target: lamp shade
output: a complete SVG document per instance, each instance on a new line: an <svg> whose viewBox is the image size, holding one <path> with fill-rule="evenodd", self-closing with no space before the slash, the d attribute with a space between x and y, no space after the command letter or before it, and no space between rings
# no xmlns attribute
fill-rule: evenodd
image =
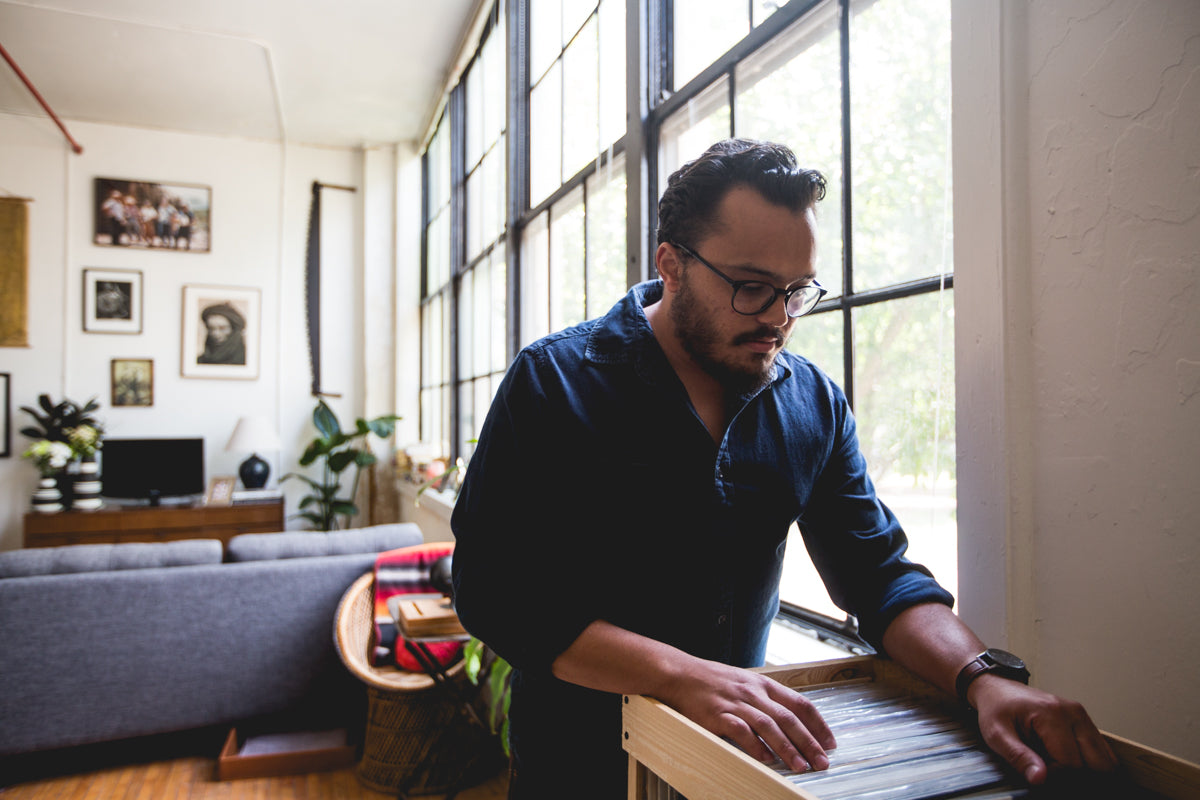
<svg viewBox="0 0 1200 800"><path fill-rule="evenodd" d="M226 451L246 453L267 452L273 452L281 449L281 442L274 426L264 416L248 416L240 418L226 446Z"/></svg>

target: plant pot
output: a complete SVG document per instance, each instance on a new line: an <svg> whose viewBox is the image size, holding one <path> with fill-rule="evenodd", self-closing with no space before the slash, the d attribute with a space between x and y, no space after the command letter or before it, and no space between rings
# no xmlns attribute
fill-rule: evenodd
<svg viewBox="0 0 1200 800"><path fill-rule="evenodd" d="M62 496L55 476L45 476L40 479L39 487L32 496L32 507L34 511L42 513L51 513L63 511Z"/></svg>

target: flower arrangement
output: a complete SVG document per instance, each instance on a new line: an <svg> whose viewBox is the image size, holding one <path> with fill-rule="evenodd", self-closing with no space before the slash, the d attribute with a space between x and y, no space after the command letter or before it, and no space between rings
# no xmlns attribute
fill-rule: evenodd
<svg viewBox="0 0 1200 800"><path fill-rule="evenodd" d="M32 460L38 469L42 477L52 477L62 471L74 455L71 446L64 442L41 439L28 446L22 457Z"/></svg>
<svg viewBox="0 0 1200 800"><path fill-rule="evenodd" d="M33 417L38 425L22 428L21 433L30 438L50 443L60 443L66 445L71 453L68 460L74 457L91 458L101 446L101 439L104 429L103 425L94 414L100 406L94 397L82 405L66 399L56 404L51 401L49 395L43 394L38 397L38 409L23 405L20 409Z"/></svg>

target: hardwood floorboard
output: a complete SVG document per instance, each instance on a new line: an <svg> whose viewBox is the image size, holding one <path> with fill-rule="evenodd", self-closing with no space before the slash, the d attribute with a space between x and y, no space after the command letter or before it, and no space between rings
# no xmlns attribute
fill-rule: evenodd
<svg viewBox="0 0 1200 800"><path fill-rule="evenodd" d="M229 781L216 781L216 760L211 758L183 757L164 761L99 768L77 774L54 776L0 787L0 797L4 800L388 800L392 795L373 791L359 783L352 768L303 775ZM459 800L505 800L507 792L507 775L502 772L493 779L458 793ZM425 795L426 800L439 800L440 795Z"/></svg>

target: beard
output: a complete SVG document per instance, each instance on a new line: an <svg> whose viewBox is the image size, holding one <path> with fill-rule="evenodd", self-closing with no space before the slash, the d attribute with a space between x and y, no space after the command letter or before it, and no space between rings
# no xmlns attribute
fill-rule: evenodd
<svg viewBox="0 0 1200 800"><path fill-rule="evenodd" d="M683 348L701 368L715 379L733 397L755 392L767 385L770 381L776 354L752 354L756 357L744 363L735 361L729 354L722 354L722 349L730 349L753 340L767 338L781 339L782 335L776 328L765 326L737 335L727 342L702 309L686 278L682 277L670 311L670 317Z"/></svg>

